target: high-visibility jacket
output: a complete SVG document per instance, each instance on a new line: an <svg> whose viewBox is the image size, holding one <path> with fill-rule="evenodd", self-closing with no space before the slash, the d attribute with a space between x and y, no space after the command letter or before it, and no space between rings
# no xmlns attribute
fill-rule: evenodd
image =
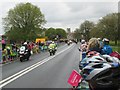
<svg viewBox="0 0 120 90"><path fill-rule="evenodd" d="M48 47L50 50L50 48L55 49L56 48L56 44L51 43Z"/></svg>

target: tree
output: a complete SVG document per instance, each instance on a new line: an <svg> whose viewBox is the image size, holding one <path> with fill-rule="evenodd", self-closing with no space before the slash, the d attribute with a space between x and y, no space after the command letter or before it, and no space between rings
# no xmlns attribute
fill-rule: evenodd
<svg viewBox="0 0 120 90"><path fill-rule="evenodd" d="M65 30L61 28L57 28L56 31L57 36L58 34L59 39L63 38L67 38L67 34Z"/></svg>
<svg viewBox="0 0 120 90"><path fill-rule="evenodd" d="M56 30L55 29L51 27L50 29L49 27L49 29L45 31L45 35L51 40L53 40L55 38L56 34Z"/></svg>
<svg viewBox="0 0 120 90"><path fill-rule="evenodd" d="M80 33L83 34L85 40L89 40L90 38L90 32L92 29L92 27L93 29L95 25L93 24L95 23L85 20L87 21L85 21L81 24L79 30L80 28Z"/></svg>
<svg viewBox="0 0 120 90"><path fill-rule="evenodd" d="M8 38L18 40L25 39L33 39L33 35L35 37L37 36L35 32L35 30L41 27L46 23L46 21L43 14L41 13L40 8L36 7L38 6L33 5L30 3L21 3L17 5L15 6L17 7L13 7L15 8L9 10L8 15L3 19L4 23L3 22L6 34L10 37ZM12 35L13 33L13 37ZM9 33L10 32L12 33Z"/></svg>
<svg viewBox="0 0 120 90"><path fill-rule="evenodd" d="M62 38L66 38L67 36L66 31L64 29L60 28L54 29L56 28L48 28L50 29L46 30L45 34L50 40L54 40L55 38L59 39Z"/></svg>
<svg viewBox="0 0 120 90"><path fill-rule="evenodd" d="M81 35L80 30L77 28L74 32L73 37L78 40L80 40L82 38Z"/></svg>
<svg viewBox="0 0 120 90"><path fill-rule="evenodd" d="M101 18L103 19L100 19L94 30L93 29L91 33L92 35L94 31L94 36L96 37L100 36L99 37L103 38L107 38L111 40L114 40L115 42L115 44L117 44L118 36L119 38L118 33L118 14L116 13L111 13L113 14L109 14L103 17Z"/></svg>
<svg viewBox="0 0 120 90"><path fill-rule="evenodd" d="M97 23L93 29L92 27L92 30L90 32L90 37L92 38L93 37L100 38L104 38L104 31L103 33L104 29L99 22L98 25Z"/></svg>

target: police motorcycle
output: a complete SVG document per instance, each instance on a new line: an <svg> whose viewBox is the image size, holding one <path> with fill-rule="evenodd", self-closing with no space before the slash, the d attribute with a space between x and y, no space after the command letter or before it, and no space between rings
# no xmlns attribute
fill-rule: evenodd
<svg viewBox="0 0 120 90"><path fill-rule="evenodd" d="M50 54L50 56L55 55L55 54L57 50L57 45L56 47L52 48L54 47L48 47L48 50ZM55 44L53 41L52 44Z"/></svg>
<svg viewBox="0 0 120 90"><path fill-rule="evenodd" d="M70 44L69 40L67 43L68 47Z"/></svg>
<svg viewBox="0 0 120 90"><path fill-rule="evenodd" d="M86 81L88 84L90 90L107 90L105 89L112 90L119 90L120 86L120 60L118 58L109 56L110 55L101 55L98 53L94 51L95 52L89 52L86 54L86 58L85 58L82 60L81 60L79 64L80 74L82 77L82 79L78 86L76 88L78 89L81 85L83 81Z"/></svg>
<svg viewBox="0 0 120 90"><path fill-rule="evenodd" d="M56 51L56 49L54 48L49 48L49 50L50 56L55 55Z"/></svg>
<svg viewBox="0 0 120 90"><path fill-rule="evenodd" d="M27 49L26 44L25 42L20 48L19 51L19 57L21 62L24 62L22 61L27 60L28 61L30 57L30 51Z"/></svg>

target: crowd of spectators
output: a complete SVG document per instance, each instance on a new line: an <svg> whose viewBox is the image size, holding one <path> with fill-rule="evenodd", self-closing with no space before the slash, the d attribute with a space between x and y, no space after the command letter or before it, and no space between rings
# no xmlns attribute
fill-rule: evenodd
<svg viewBox="0 0 120 90"><path fill-rule="evenodd" d="M19 44L14 41L15 42L10 42L10 44L7 44L5 39L3 37L1 41L2 43L2 52L1 50L2 54L2 59L0 63L4 63L3 64L7 62L10 62L16 60L19 56L19 49L25 41L24 41ZM39 54L40 52L44 52L48 50L48 45L52 42L48 41L43 42L39 41L40 42L27 41L28 45L28 47L31 51L32 54Z"/></svg>

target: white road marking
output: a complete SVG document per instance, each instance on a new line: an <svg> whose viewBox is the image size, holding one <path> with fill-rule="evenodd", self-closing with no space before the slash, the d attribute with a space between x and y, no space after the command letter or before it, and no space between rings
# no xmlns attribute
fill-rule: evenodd
<svg viewBox="0 0 120 90"><path fill-rule="evenodd" d="M33 64L33 65L28 67L23 70L22 70L15 74L1 81L0 82L0 88L1 88L15 80L24 75L36 68L45 63L52 59L63 52L69 49L73 46L74 46L73 43L72 45L65 49L57 53L53 56L51 56L42 60L43 61L40 61L35 64Z"/></svg>

